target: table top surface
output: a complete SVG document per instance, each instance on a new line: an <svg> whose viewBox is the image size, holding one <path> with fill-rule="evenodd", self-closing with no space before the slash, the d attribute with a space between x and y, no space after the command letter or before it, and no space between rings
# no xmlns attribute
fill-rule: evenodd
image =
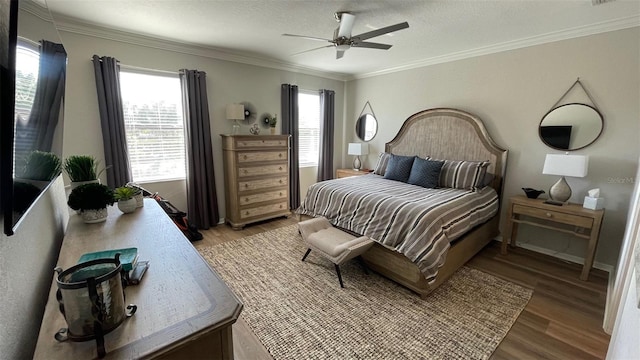
<svg viewBox="0 0 640 360"><path fill-rule="evenodd" d="M145 206L130 214L122 214L115 206L109 207L109 215L106 222L95 224L84 224L79 215L72 215L62 246L57 266L66 269L76 264L82 254L95 251L133 247L137 247L140 261L149 260L150 266L139 285L125 287L125 303L138 305L137 312L109 334L105 335L106 358L119 358L126 359L151 357L165 353L187 342L193 338L231 325L236 321L242 308L242 304L160 207L154 199L145 199ZM55 293L58 285L53 281L40 332L34 358L39 359L75 359L96 358L96 341L76 342L57 342L53 336L59 329L67 327L64 317L59 311ZM56 278L52 269L52 279Z"/></svg>

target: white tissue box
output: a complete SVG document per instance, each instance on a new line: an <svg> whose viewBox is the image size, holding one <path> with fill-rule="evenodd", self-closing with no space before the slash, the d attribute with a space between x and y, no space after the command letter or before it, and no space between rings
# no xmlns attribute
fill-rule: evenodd
<svg viewBox="0 0 640 360"><path fill-rule="evenodd" d="M588 209L595 210L603 209L604 207L604 198L599 197L597 198L586 196L585 196L584 200L583 207Z"/></svg>

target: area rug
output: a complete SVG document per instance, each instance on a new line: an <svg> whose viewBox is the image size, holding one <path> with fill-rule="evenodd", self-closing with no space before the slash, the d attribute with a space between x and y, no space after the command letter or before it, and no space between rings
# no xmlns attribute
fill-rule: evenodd
<svg viewBox="0 0 640 360"><path fill-rule="evenodd" d="M485 359L489 357L507 333L531 297L531 290L468 267L463 267L425 299L385 278L370 271L368 276L356 260L340 266L346 288L340 288L333 264L312 251L304 263L301 259L307 249L297 230L296 224L199 250L203 255L245 305L241 315L272 356L276 359L469 359Z"/></svg>

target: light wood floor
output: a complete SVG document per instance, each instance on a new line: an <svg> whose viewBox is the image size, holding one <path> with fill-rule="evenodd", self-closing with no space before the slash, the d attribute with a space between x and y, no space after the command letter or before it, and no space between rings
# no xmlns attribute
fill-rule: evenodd
<svg viewBox="0 0 640 360"><path fill-rule="evenodd" d="M472 267L519 284L534 290L532 298L492 357L494 359L601 359L605 357L610 338L602 329L608 277L608 273L595 269L590 274L589 281L585 282L579 280L581 265L564 262L558 259L519 248L511 251L506 256L500 255L500 244L495 242L489 245L467 264ZM287 219L278 219L248 226L240 231L235 231L226 225L220 225L215 228L202 232L205 237L202 241L194 242L196 248L218 244L284 226L296 224L294 217ZM235 359L271 359L267 351L259 342L245 322L240 319L233 327Z"/></svg>

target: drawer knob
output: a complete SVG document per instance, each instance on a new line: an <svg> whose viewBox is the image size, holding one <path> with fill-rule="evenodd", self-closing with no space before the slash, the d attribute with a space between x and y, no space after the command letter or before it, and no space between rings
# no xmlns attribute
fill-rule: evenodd
<svg viewBox="0 0 640 360"><path fill-rule="evenodd" d="M249 185L247 184L245 184L245 188L249 188Z"/></svg>
<svg viewBox="0 0 640 360"><path fill-rule="evenodd" d="M280 191L279 196L282 196L284 194L281 192Z"/></svg>
<svg viewBox="0 0 640 360"><path fill-rule="evenodd" d="M279 182L281 185L283 183L282 179L280 179Z"/></svg>
<svg viewBox="0 0 640 360"><path fill-rule="evenodd" d="M282 169L281 165L279 168L280 172Z"/></svg>
<svg viewBox="0 0 640 360"><path fill-rule="evenodd" d="M245 201L248 202L251 200L247 197L246 199L245 197Z"/></svg>
<svg viewBox="0 0 640 360"><path fill-rule="evenodd" d="M282 209L283 207L283 205L280 205L279 208Z"/></svg>
<svg viewBox="0 0 640 360"><path fill-rule="evenodd" d="M546 214L547 217L552 217L552 214L548 212Z"/></svg>
<svg viewBox="0 0 640 360"><path fill-rule="evenodd" d="M247 211L246 210L245 215L249 215L249 212Z"/></svg>
<svg viewBox="0 0 640 360"><path fill-rule="evenodd" d="M283 156L282 153L279 153L278 156L280 158Z"/></svg>
<svg viewBox="0 0 640 360"><path fill-rule="evenodd" d="M248 158L247 155L244 155L244 159L246 160Z"/></svg>
<svg viewBox="0 0 640 360"><path fill-rule="evenodd" d="M246 174L249 172L245 169L244 168L244 173Z"/></svg>

